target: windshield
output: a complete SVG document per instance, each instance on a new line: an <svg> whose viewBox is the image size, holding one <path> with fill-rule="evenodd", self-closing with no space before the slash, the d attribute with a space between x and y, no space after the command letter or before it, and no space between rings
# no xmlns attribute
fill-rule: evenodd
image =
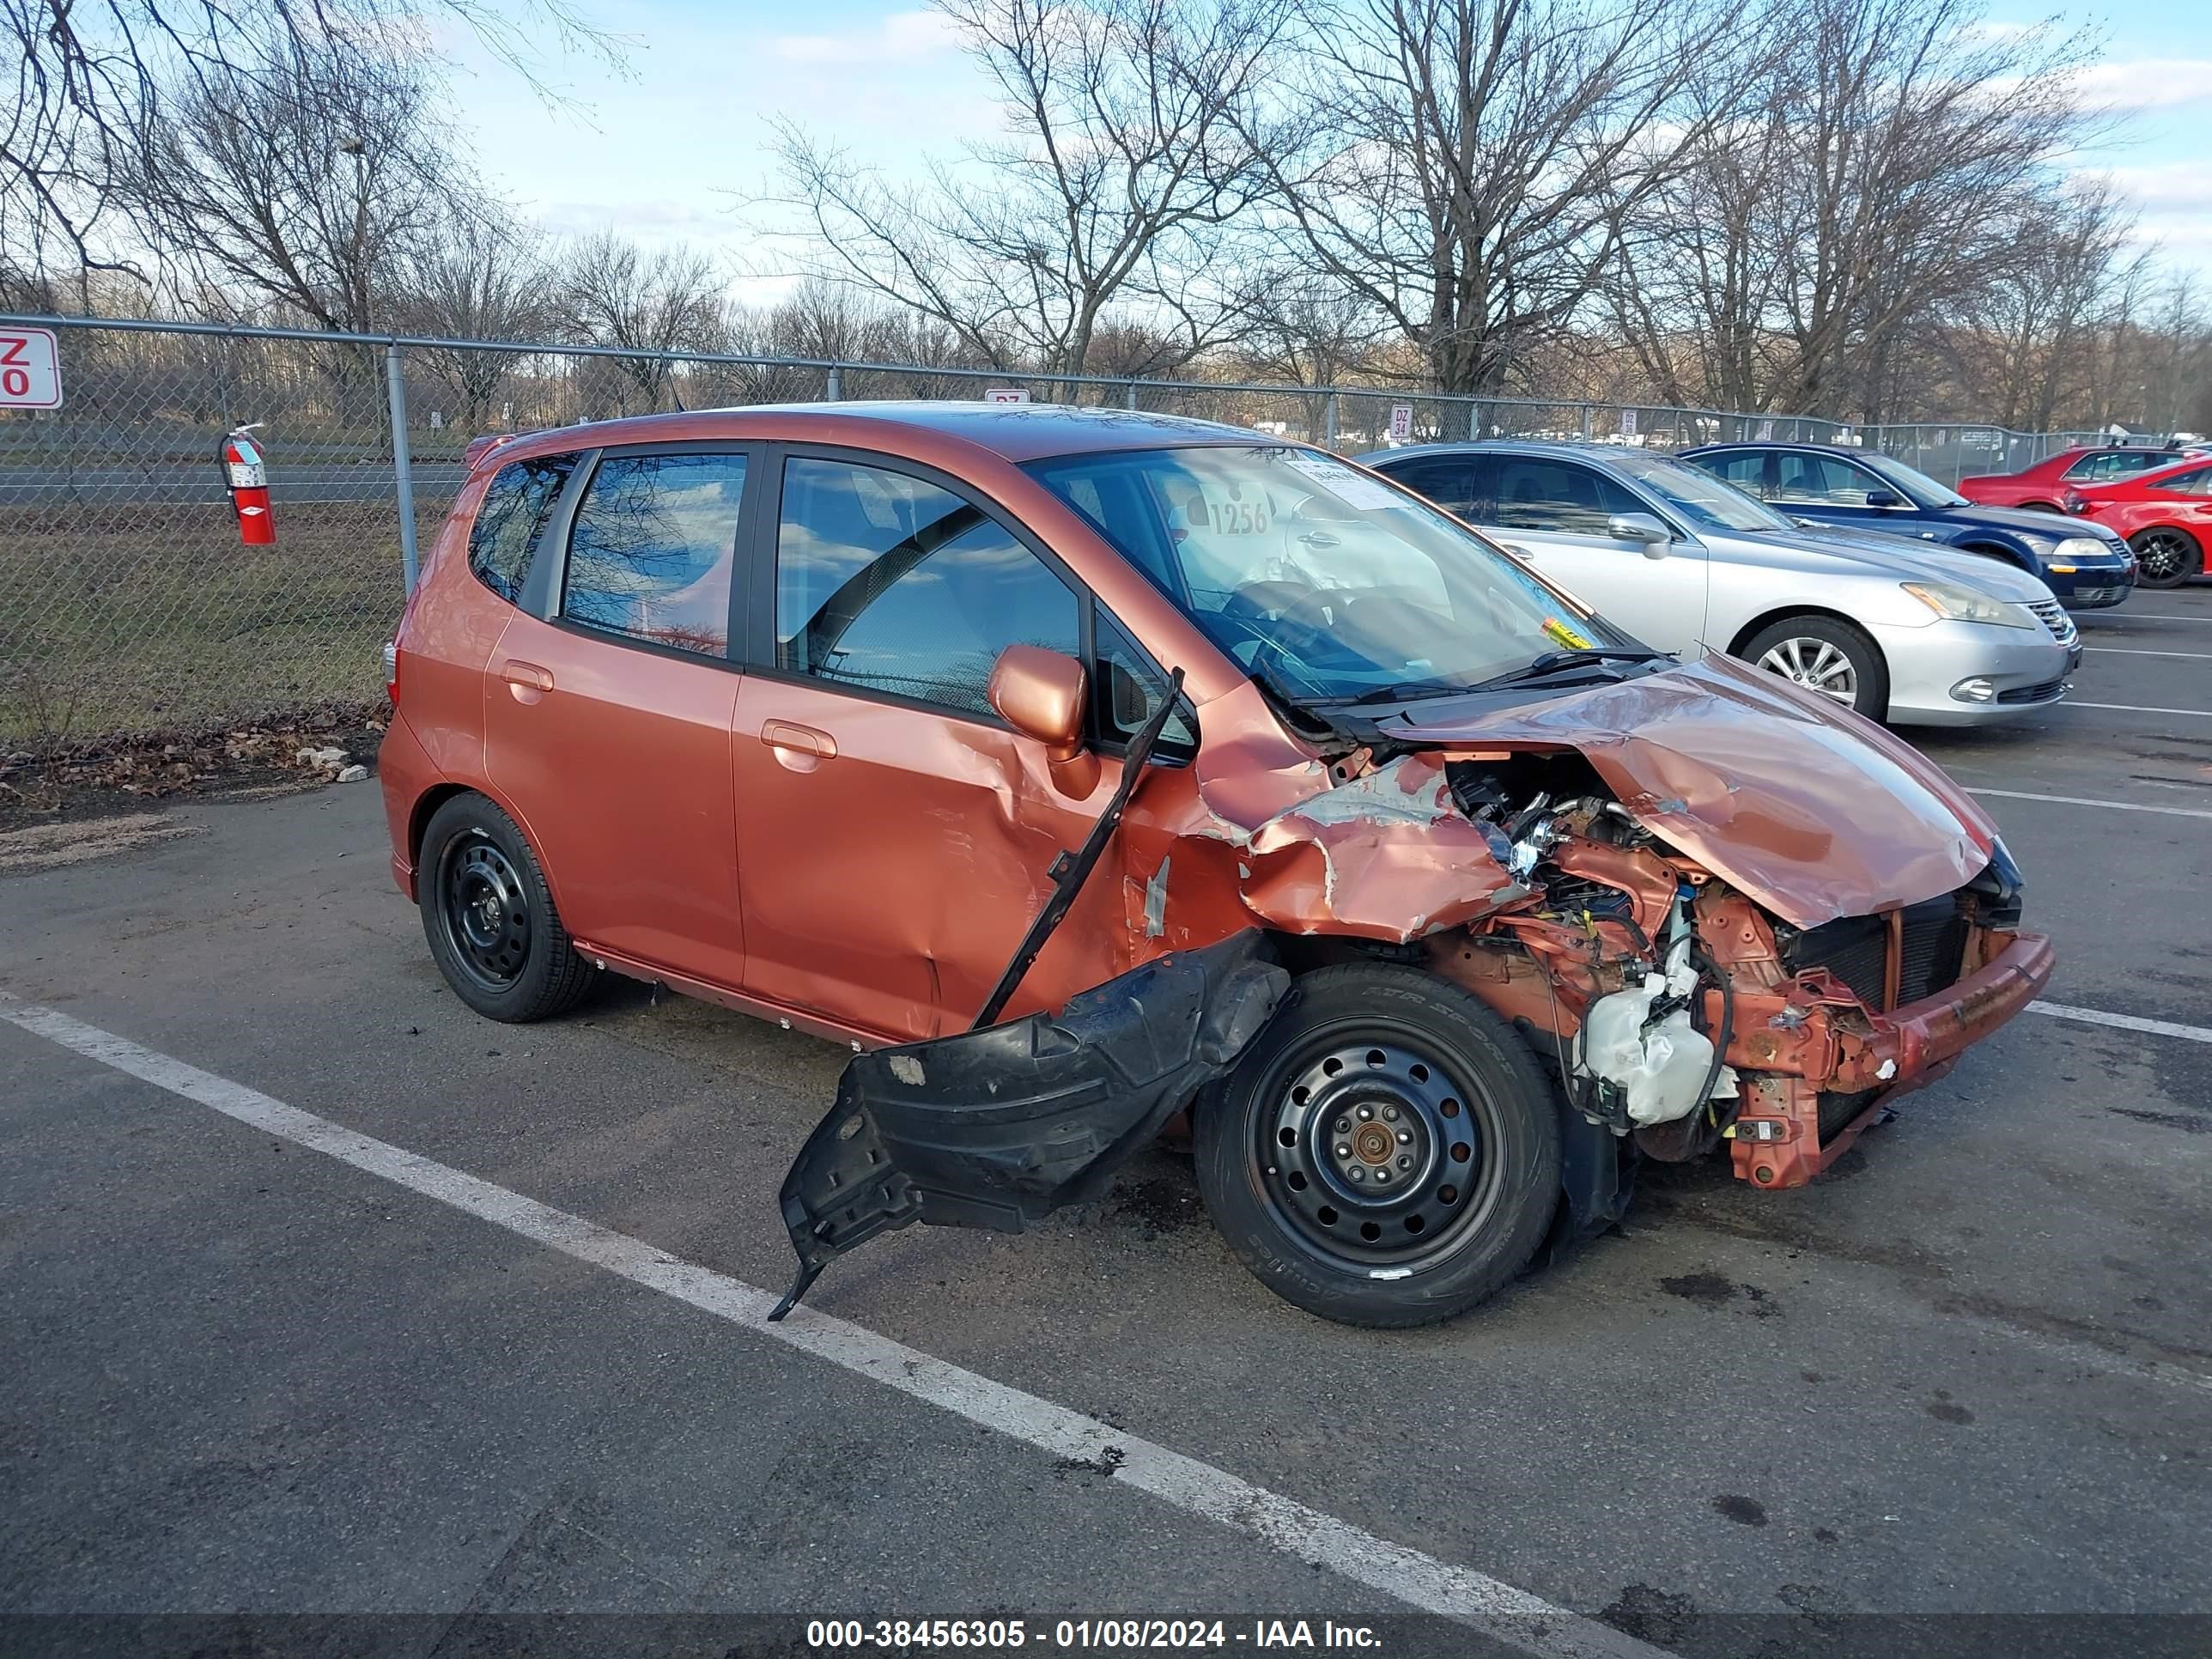
<svg viewBox="0 0 2212 1659"><path fill-rule="evenodd" d="M1923 507L1948 507L1971 505L1965 497L1914 469L1887 456L1863 453L1857 459L1899 489L1907 499Z"/></svg>
<svg viewBox="0 0 2212 1659"><path fill-rule="evenodd" d="M1788 532L1795 529L1794 522L1759 501L1711 474L1662 456L1625 450L1609 459L1698 529L1750 532Z"/></svg>
<svg viewBox="0 0 2212 1659"><path fill-rule="evenodd" d="M1534 579L1510 557L1444 514L1330 456L1289 447L1255 446L1132 451L1035 462L1027 468L1160 587L1218 647L1278 693L1303 701L1338 702L1405 690L1467 688L1553 652L1633 644Z"/></svg>

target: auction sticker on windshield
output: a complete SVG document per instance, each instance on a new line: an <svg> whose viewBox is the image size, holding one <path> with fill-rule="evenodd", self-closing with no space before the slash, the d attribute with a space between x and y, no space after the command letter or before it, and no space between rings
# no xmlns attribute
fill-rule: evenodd
<svg viewBox="0 0 2212 1659"><path fill-rule="evenodd" d="M1332 458L1304 450L1293 449L1284 452L1285 461L1293 469L1348 505L1364 510L1399 507L1404 503L1389 488Z"/></svg>

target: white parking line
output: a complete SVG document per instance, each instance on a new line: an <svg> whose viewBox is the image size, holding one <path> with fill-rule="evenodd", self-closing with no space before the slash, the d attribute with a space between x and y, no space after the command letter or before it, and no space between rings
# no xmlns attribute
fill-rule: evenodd
<svg viewBox="0 0 2212 1659"><path fill-rule="evenodd" d="M238 1084L0 990L0 1019L110 1067L677 1299L747 1331L781 1342L1062 1459L1078 1460L1176 1509L1212 1521L1291 1557L1384 1593L1415 1609L1467 1622L1496 1640L1544 1659L1664 1659L1662 1650L1469 1568L1437 1559L1094 1419L924 1354L865 1328L802 1307L780 1324L767 1323L775 1295L426 1158L356 1132Z"/></svg>
<svg viewBox="0 0 2212 1659"><path fill-rule="evenodd" d="M2100 709L2166 715L2212 718L2212 710L2195 710L2180 708L2127 705L2069 700L2053 707Z"/></svg>
<svg viewBox="0 0 2212 1659"><path fill-rule="evenodd" d="M2039 1000L2030 1002L2028 1011L2047 1016L2150 1035L2162 1036L2212 1044L2212 1028L2209 1028Z"/></svg>
<svg viewBox="0 0 2212 1659"><path fill-rule="evenodd" d="M1972 787L1969 792L1981 796L2170 816L2212 820L2212 810L2178 808L2090 798L2083 798Z"/></svg>
<svg viewBox="0 0 2212 1659"><path fill-rule="evenodd" d="M2090 654L2122 654L2195 660L2212 660L2212 654L2197 653L2094 647L2084 647L2085 653Z"/></svg>

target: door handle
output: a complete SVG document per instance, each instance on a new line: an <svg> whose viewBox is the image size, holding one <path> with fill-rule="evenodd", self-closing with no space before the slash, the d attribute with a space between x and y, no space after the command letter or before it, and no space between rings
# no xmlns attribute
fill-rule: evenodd
<svg viewBox="0 0 2212 1659"><path fill-rule="evenodd" d="M805 726L780 720L769 720L761 728L761 741L772 749L824 759L835 757L838 751L835 739L830 734Z"/></svg>
<svg viewBox="0 0 2212 1659"><path fill-rule="evenodd" d="M517 659L509 659L501 665L500 674L515 701L525 705L535 704L554 687L554 678L549 671L538 665Z"/></svg>

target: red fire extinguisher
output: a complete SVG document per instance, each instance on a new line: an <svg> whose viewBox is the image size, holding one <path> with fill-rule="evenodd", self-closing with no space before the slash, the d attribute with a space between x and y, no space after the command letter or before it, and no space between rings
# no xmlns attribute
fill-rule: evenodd
<svg viewBox="0 0 2212 1659"><path fill-rule="evenodd" d="M257 442L248 435L259 422L234 429L223 441L219 459L237 521L241 544L247 545L272 545L276 538L264 459Z"/></svg>

